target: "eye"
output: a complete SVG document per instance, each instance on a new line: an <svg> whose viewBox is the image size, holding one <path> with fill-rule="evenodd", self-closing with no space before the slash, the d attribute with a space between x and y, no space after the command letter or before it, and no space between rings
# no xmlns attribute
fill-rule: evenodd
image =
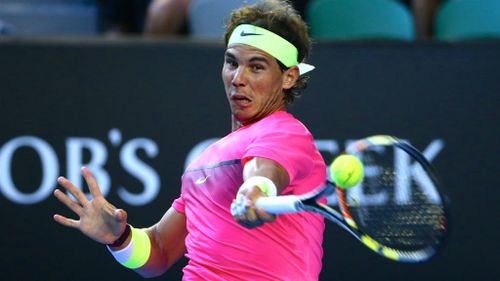
<svg viewBox="0 0 500 281"><path fill-rule="evenodd" d="M259 64L252 64L251 67L252 71L257 72L264 70L266 68L263 65Z"/></svg>
<svg viewBox="0 0 500 281"><path fill-rule="evenodd" d="M233 68L235 68L239 65L238 64L233 58L227 57L226 56L225 63L228 65Z"/></svg>

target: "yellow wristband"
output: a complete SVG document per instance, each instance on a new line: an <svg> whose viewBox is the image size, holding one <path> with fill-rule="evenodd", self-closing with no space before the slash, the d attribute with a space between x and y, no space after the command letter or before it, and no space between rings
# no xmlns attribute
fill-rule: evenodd
<svg viewBox="0 0 500 281"><path fill-rule="evenodd" d="M121 264L126 267L131 269L135 269L143 266L148 260L150 256L151 248L151 243L148 234L144 230L138 229L131 227L132 238L130 243L133 243L133 248L132 253L127 261Z"/></svg>

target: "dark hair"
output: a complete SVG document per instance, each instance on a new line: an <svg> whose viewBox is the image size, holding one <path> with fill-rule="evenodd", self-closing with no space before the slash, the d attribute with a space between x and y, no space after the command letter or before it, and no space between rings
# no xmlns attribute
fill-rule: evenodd
<svg viewBox="0 0 500 281"><path fill-rule="evenodd" d="M308 34L308 27L301 17L288 1L282 0L262 0L252 5L244 6L232 12L227 21L224 37L226 46L232 32L238 25L245 24L250 24L264 28L277 34L287 40L297 48L298 52L298 62L305 62L309 55L311 48L311 41ZM285 90L285 102L290 105L295 99L301 95L301 91L306 88L309 77L302 74L291 89ZM288 68L278 61L278 63L283 71Z"/></svg>

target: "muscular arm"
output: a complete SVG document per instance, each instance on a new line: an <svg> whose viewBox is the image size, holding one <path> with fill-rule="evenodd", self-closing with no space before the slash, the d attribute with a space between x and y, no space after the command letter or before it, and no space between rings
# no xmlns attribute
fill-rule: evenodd
<svg viewBox="0 0 500 281"><path fill-rule="evenodd" d="M280 164L273 160L265 158L258 157L254 157L249 161L245 164L243 172L243 179L245 180L253 176L261 176L266 177L272 180L276 186L279 194L289 183L289 178L288 174L284 168Z"/></svg>
<svg viewBox="0 0 500 281"><path fill-rule="evenodd" d="M164 215L158 223L146 229L146 231L151 241L151 254L147 263L142 267L135 270L139 274L144 277L154 277L162 274L178 260L182 257L186 250L184 240L187 234L186 225L186 219L184 214L177 212L172 206Z"/></svg>
<svg viewBox="0 0 500 281"><path fill-rule="evenodd" d="M233 204L246 204L246 214L232 214L241 225L251 228L262 225L265 222L271 222L275 220L275 216L267 213L262 210L255 208L254 204L257 199L262 196L268 196L258 187L253 185L249 186L243 186L238 192L236 200ZM243 172L243 179L246 180L251 177L256 176L262 176L268 178L275 184L278 195L289 183L289 176L287 172L280 164L273 160L259 157L256 157L245 164Z"/></svg>

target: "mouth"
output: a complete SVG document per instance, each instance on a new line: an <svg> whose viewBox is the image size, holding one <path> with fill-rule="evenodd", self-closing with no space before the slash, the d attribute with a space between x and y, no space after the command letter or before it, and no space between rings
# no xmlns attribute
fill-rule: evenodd
<svg viewBox="0 0 500 281"><path fill-rule="evenodd" d="M235 93L230 96L232 102L240 106L248 106L252 101L249 97L243 94L239 93Z"/></svg>

